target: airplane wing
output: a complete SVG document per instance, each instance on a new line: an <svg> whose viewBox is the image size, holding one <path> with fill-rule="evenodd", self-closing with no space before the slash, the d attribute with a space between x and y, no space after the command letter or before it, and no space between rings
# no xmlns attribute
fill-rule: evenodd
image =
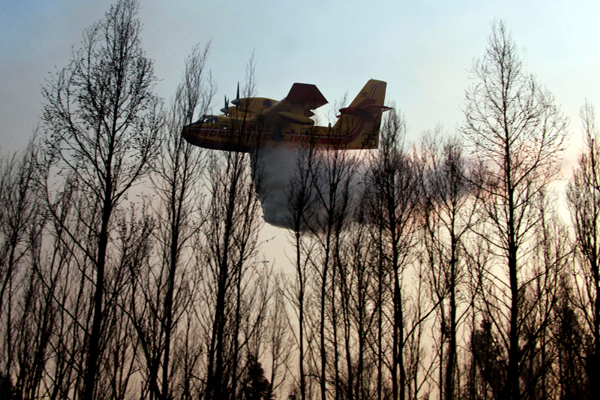
<svg viewBox="0 0 600 400"><path fill-rule="evenodd" d="M264 113L268 116L278 116L290 122L297 123L303 125L310 125L314 123L309 117L315 114L311 110L316 109L328 103L328 102L316 86L312 84L294 83L287 96L283 99L273 105L270 109Z"/></svg>
<svg viewBox="0 0 600 400"><path fill-rule="evenodd" d="M290 91L284 100L286 100L293 104L298 103L304 104L304 110L314 110L328 103L328 102L316 86L311 84L294 83Z"/></svg>
<svg viewBox="0 0 600 400"><path fill-rule="evenodd" d="M241 98L239 106L237 109L242 111L246 113L255 114L259 114L264 110L269 108L272 104L273 100L265 98L257 97L253 97L249 98Z"/></svg>

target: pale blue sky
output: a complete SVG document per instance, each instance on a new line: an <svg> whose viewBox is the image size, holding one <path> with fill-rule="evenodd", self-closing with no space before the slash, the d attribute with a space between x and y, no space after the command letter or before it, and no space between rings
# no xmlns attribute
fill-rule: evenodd
<svg viewBox="0 0 600 400"><path fill-rule="evenodd" d="M243 82L247 61L254 50L259 95L277 98L284 97L294 82L315 83L332 104L347 92L352 98L370 77L388 81L387 99L394 102L405 114L412 138L440 123L450 132L461 122L464 92L470 83L468 72L474 59L483 56L492 19L503 19L518 45L527 67L555 96L557 102L571 119L571 129L579 138L578 110L586 98L600 108L600 51L599 2L593 1L418 1L265 1L142 0L140 18L144 25L144 48L155 63L159 94L167 99L171 97L182 73L183 61L195 44L203 45L212 38L212 52L208 63L218 87L214 111L220 109L223 95L233 97L238 79ZM39 89L51 71L68 64L72 46L78 47L83 29L102 17L112 1L40 0L0 1L0 144L2 151L15 150L22 147L39 121L43 101ZM324 112L335 113L326 105Z"/></svg>

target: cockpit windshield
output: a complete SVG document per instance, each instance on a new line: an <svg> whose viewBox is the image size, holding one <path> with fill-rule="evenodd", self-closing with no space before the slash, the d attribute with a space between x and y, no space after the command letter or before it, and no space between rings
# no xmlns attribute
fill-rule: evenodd
<svg viewBox="0 0 600 400"><path fill-rule="evenodd" d="M194 124L216 123L218 123L219 120L217 116L208 115L204 115L197 121Z"/></svg>

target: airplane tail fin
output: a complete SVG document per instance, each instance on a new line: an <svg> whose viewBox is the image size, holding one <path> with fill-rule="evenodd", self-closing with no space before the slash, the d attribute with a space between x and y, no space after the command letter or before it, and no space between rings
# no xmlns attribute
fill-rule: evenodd
<svg viewBox="0 0 600 400"><path fill-rule="evenodd" d="M382 113L391 109L384 106L386 87L386 82L375 80L369 80L349 106L339 110L340 114L339 118L333 128L334 132L338 132L345 136L346 148L351 149L377 149L379 144L379 132L381 121Z"/></svg>

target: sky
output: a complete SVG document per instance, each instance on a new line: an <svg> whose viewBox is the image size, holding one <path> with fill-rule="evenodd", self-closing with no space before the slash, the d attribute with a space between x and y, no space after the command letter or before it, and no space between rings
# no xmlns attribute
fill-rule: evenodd
<svg viewBox="0 0 600 400"><path fill-rule="evenodd" d="M247 63L254 53L258 95L278 99L285 96L294 82L314 83L331 103L323 108L323 115L335 115L332 105L346 94L352 99L370 77L388 82L386 100L393 103L406 117L409 141L417 141L421 133L441 125L450 134L463 122L465 91L473 82L470 72L474 60L483 57L494 20L503 20L517 45L527 70L554 95L556 103L570 120L572 150L565 158L566 164L572 164L581 139L579 110L586 100L600 108L600 2L594 1L432 0L328 1L221 0L217 1L185 0L141 0L140 19L143 24L143 45L148 57L154 60L158 94L169 101L182 75L184 60L196 45L204 46L210 40L212 49L208 64L218 88L213 110L217 114L225 95L233 99L238 81L244 82ZM101 18L113 2L108 0L0 0L0 152L5 153L22 149L39 125L44 100L40 92L50 75L68 64L73 50L80 46L83 30Z"/></svg>

